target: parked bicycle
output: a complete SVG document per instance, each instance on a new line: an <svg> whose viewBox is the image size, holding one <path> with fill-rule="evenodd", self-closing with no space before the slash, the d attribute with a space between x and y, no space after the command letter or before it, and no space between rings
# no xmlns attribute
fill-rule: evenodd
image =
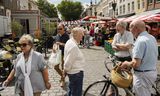
<svg viewBox="0 0 160 96"><path fill-rule="evenodd" d="M97 81L89 85L84 92L83 96L119 96L119 93L118 88L112 81L108 76L107 78L105 74L104 76L103 74L104 80ZM114 56L109 56L108 59L109 57L109 61L107 60L106 59L104 63L105 65L105 66L109 73L110 71L111 73L112 68L114 68L114 67L117 63L118 62ZM153 86L153 87L155 91L157 93L151 96L160 96L160 76L159 74L156 82L156 86ZM131 89L132 88L123 88L127 94L127 95L132 96L134 96L134 94Z"/></svg>
<svg viewBox="0 0 160 96"><path fill-rule="evenodd" d="M117 61L115 56L113 55L109 55L111 56L108 56L106 60L104 62L106 68L108 72L112 72L111 71L118 62L119 64L119 61ZM153 89L155 90L156 94L151 95L154 96L160 96L160 74L157 74L157 79L155 83L157 85L154 86L153 84ZM124 88L125 92L128 92L131 96L135 96L134 95L131 90L132 89Z"/></svg>

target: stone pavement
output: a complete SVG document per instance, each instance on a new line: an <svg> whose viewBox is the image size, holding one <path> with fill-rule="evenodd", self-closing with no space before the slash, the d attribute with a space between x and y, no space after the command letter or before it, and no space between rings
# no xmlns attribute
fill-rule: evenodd
<svg viewBox="0 0 160 96"><path fill-rule="evenodd" d="M102 75L103 75L107 72L104 66L104 60L106 56L106 53L102 47L98 47L92 46L90 49L82 48L81 49L84 54L84 56L86 59L86 64L84 76L84 83L83 90L85 90L88 85L97 80L99 80L103 79ZM56 70L50 69L49 68L49 73L50 81L52 86L51 89L43 92L42 96L64 96L66 94L66 90L67 88L62 89L59 85L59 81L60 79L59 75L54 71ZM7 87L5 90L4 90L0 92L1 95L4 96L14 96L14 87L12 86ZM66 78L66 85L68 82L68 78Z"/></svg>
<svg viewBox="0 0 160 96"><path fill-rule="evenodd" d="M86 63L84 75L84 79L83 90L84 91L88 85L94 82L94 81L101 80L103 79L102 75L106 74L108 75L106 68L105 70L104 61L105 59L109 54L104 51L104 48L100 47L92 46L90 49L82 48L81 49L84 54L84 56L86 59ZM53 69L49 69L49 73L50 81L52 86L50 90L47 90L43 92L42 96L64 96L66 93L66 89L68 88L62 88L59 86L59 82L60 78L58 74ZM4 90L0 92L1 95L4 96L14 96L14 87L12 86L10 86L8 87ZM68 83L68 78L66 78L66 86ZM120 89L120 93L123 94L123 90ZM160 69L159 63L158 65L158 69ZM159 71L160 73L160 70Z"/></svg>

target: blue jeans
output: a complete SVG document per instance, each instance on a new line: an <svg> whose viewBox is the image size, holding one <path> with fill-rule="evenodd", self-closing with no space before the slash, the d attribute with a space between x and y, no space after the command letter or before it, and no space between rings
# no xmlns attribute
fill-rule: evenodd
<svg viewBox="0 0 160 96"><path fill-rule="evenodd" d="M69 86L68 96L82 96L82 90L83 82L83 78L84 76L83 71L81 71L75 74L68 74L69 80L69 85L68 88Z"/></svg>

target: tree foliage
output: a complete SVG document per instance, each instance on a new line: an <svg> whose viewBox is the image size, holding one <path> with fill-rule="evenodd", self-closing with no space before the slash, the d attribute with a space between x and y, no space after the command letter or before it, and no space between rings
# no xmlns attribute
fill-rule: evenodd
<svg viewBox="0 0 160 96"><path fill-rule="evenodd" d="M50 22L46 22L45 24L45 28L47 36L52 36L54 33L56 29L56 23L52 22L48 23Z"/></svg>
<svg viewBox="0 0 160 96"><path fill-rule="evenodd" d="M22 32L23 27L20 23L14 20L11 22L11 26L12 32L13 34L18 36L22 35L21 30Z"/></svg>
<svg viewBox="0 0 160 96"><path fill-rule="evenodd" d="M65 1L63 1L59 4L58 5L57 7L62 16L63 19L66 20L75 20L79 19L81 14L83 10L83 7L80 2Z"/></svg>
<svg viewBox="0 0 160 96"><path fill-rule="evenodd" d="M56 17L58 17L56 7L55 8L54 4L51 4L49 3L45 0L37 0L37 2L36 2L38 6L39 9L49 17L51 18Z"/></svg>

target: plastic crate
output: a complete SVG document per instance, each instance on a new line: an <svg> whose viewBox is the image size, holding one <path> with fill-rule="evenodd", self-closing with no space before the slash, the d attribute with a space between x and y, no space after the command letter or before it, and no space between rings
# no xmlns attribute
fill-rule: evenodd
<svg viewBox="0 0 160 96"><path fill-rule="evenodd" d="M115 52L112 48L111 43L106 40L105 41L104 47L105 51L112 55L114 55Z"/></svg>

